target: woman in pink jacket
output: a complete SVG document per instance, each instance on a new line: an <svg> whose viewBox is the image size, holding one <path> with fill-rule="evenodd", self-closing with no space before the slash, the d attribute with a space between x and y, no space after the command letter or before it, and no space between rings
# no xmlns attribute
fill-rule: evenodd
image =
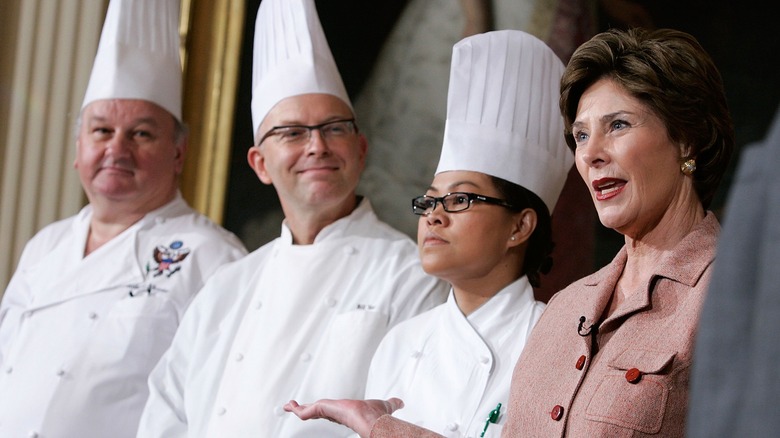
<svg viewBox="0 0 780 438"><path fill-rule="evenodd" d="M562 77L560 107L565 120L567 142L575 155L575 164L589 190L602 224L625 235L625 245L611 263L597 272L571 285L552 298L533 332L515 368L503 437L597 436L684 436L693 341L702 302L711 276L719 225L712 212L707 210L733 152L734 135L720 76L710 57L692 36L674 30L603 32L577 49ZM424 436L428 433L385 414L403 405L398 399L383 401L347 401L323 402L295 409L300 416L324 416L349 425L363 436Z"/></svg>

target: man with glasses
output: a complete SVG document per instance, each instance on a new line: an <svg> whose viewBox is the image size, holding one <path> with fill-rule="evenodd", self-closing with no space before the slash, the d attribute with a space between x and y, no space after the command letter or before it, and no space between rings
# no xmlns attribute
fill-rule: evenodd
<svg viewBox="0 0 780 438"><path fill-rule="evenodd" d="M351 430L327 421L305 422L283 411L283 405L292 398L363 397L369 363L380 340L393 325L446 300L447 285L423 273L413 241L377 219L368 200L355 193L366 160L367 142L356 125L354 113L317 18L313 0L263 0L256 21L252 111L255 140L247 155L249 164L263 183L275 186L285 216L280 237L219 272L204 287L186 315L172 345L150 377L150 397L142 418L139 436L313 437L350 436Z"/></svg>

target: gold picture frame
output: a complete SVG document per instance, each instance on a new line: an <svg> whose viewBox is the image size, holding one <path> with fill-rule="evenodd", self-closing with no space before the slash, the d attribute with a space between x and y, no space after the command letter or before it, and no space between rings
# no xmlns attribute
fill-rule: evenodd
<svg viewBox="0 0 780 438"><path fill-rule="evenodd" d="M182 45L182 60L184 68L183 116L189 127L189 141L187 155L181 182L181 188L184 198L197 210L205 214L217 223L222 223L229 175L235 105L239 78L240 58L246 8L244 0L182 0L182 10L180 30Z"/></svg>

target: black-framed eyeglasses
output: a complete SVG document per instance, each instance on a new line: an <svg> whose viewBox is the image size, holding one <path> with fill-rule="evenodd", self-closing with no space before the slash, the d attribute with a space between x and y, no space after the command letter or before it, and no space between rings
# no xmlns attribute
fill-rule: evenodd
<svg viewBox="0 0 780 438"><path fill-rule="evenodd" d="M315 125L292 125L276 126L267 131L256 145L261 144L270 137L276 137L280 143L293 146L306 144L310 141L313 130L318 130L324 140L338 139L346 137L357 132L357 126L354 118L350 119L343 119L331 121Z"/></svg>
<svg viewBox="0 0 780 438"><path fill-rule="evenodd" d="M412 209L414 214L419 215L426 215L430 213L435 209L437 204L440 203L446 212L459 212L469 209L473 201L478 201L501 206L511 209L515 209L515 207L503 200L478 194L467 192L453 192L440 197L426 196L428 195L419 196L412 199Z"/></svg>

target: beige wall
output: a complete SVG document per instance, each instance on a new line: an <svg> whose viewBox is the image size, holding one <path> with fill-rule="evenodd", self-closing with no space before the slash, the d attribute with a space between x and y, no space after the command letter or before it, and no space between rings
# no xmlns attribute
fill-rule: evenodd
<svg viewBox="0 0 780 438"><path fill-rule="evenodd" d="M2 93L0 108L0 277L0 290L4 290L26 241L45 225L75 213L85 203L77 176L72 167L74 142L73 127L81 102L99 38L107 2L102 0L2 0L0 8L0 89Z"/></svg>

